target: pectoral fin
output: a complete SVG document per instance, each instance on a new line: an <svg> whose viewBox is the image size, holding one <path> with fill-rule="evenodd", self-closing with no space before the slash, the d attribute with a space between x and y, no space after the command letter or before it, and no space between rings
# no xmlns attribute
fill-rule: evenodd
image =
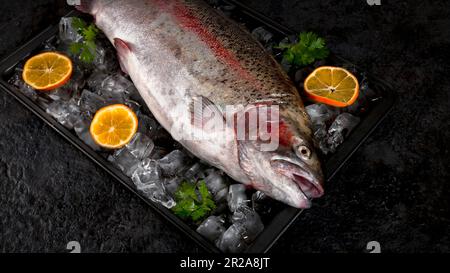
<svg viewBox="0 0 450 273"><path fill-rule="evenodd" d="M119 62L121 69L124 73L129 74L126 67L127 60L128 56L132 53L131 46L130 44L119 38L114 38L114 45L116 49Z"/></svg>

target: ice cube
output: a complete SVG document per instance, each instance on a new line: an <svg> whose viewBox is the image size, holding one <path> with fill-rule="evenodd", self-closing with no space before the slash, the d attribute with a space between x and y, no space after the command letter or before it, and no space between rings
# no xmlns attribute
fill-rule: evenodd
<svg viewBox="0 0 450 273"><path fill-rule="evenodd" d="M264 230L264 225L262 222L260 217L256 211L246 205L241 205L243 206L239 206L232 216L232 220L233 225L239 225L243 227L242 239L248 244L254 241L259 234Z"/></svg>
<svg viewBox="0 0 450 273"><path fill-rule="evenodd" d="M13 74L12 75L8 81L8 83L17 87L20 81L23 81L22 77L23 69L18 67L16 67Z"/></svg>
<svg viewBox="0 0 450 273"><path fill-rule="evenodd" d="M316 139L319 146L319 148L322 152L325 155L329 153L330 151L327 144L328 138L328 134L326 126L324 122L316 124L313 124L312 128L313 127L314 138Z"/></svg>
<svg viewBox="0 0 450 273"><path fill-rule="evenodd" d="M82 90L86 83L86 79L85 75L86 75L82 68L79 66L75 66L70 80L66 85L67 88L70 88L73 93L75 93L79 94Z"/></svg>
<svg viewBox="0 0 450 273"><path fill-rule="evenodd" d="M355 127L359 124L360 120L360 118L352 115L348 113L342 113L336 118L330 127L328 131L329 134L340 133L345 137L347 137Z"/></svg>
<svg viewBox="0 0 450 273"><path fill-rule="evenodd" d="M222 213L226 211L228 212L228 206L227 199L228 195L229 187L225 187L216 193L213 197L216 204L216 209L212 212L215 214L217 214Z"/></svg>
<svg viewBox="0 0 450 273"><path fill-rule="evenodd" d="M251 33L254 38L262 43L263 45L269 43L272 39L274 35L263 27L262 26L254 29Z"/></svg>
<svg viewBox="0 0 450 273"><path fill-rule="evenodd" d="M245 234L245 230L243 226L238 224L233 224L221 235L216 244L216 246L224 252L234 253L238 253L243 251L248 247L246 243L244 242L243 238L243 234Z"/></svg>
<svg viewBox="0 0 450 273"><path fill-rule="evenodd" d="M52 116L54 118L60 123L62 124L65 122L65 118L68 114L68 112L66 108L66 104L64 102L56 101L48 105L48 107L46 110L46 112Z"/></svg>
<svg viewBox="0 0 450 273"><path fill-rule="evenodd" d="M95 93L100 94L102 83L108 76L108 74L103 71L99 70L94 70L88 78L86 82L88 88L91 90Z"/></svg>
<svg viewBox="0 0 450 273"><path fill-rule="evenodd" d="M16 69L16 70L12 77L10 78L9 83L13 85L19 89L23 94L33 100L36 100L38 96L37 92L30 86L23 81L22 76L22 69Z"/></svg>
<svg viewBox="0 0 450 273"><path fill-rule="evenodd" d="M216 204L222 204L222 203L226 205L227 207L227 200L229 189L230 188L226 187L219 191L214 195L214 198L216 202Z"/></svg>
<svg viewBox="0 0 450 273"><path fill-rule="evenodd" d="M139 123L139 127L138 128L139 132L143 133L149 136L153 139L152 137L159 126L159 124L152 118L147 115L143 114L144 113L139 112L137 116L138 116Z"/></svg>
<svg viewBox="0 0 450 273"><path fill-rule="evenodd" d="M228 189L228 183L226 183L224 176L220 172L216 170L208 175L204 180L206 185L208 189L214 197L215 201L218 203L225 200L223 200L223 199L223 195L221 196L217 196L217 192L218 193L224 189ZM222 198L222 199L218 199L217 197L218 197Z"/></svg>
<svg viewBox="0 0 450 273"><path fill-rule="evenodd" d="M160 183L162 179L161 174L161 170L156 161L146 158L141 162L137 165L132 175L132 179L138 189L140 189L146 185L149 184Z"/></svg>
<svg viewBox="0 0 450 273"><path fill-rule="evenodd" d="M270 198L264 193L260 191L256 191L252 196L252 208L260 214L268 214L271 212L272 208L271 204L272 199Z"/></svg>
<svg viewBox="0 0 450 273"><path fill-rule="evenodd" d="M137 102L132 100L127 99L123 101L123 105L124 104L129 107L132 111L136 113L139 112L140 108L141 108L141 104Z"/></svg>
<svg viewBox="0 0 450 273"><path fill-rule="evenodd" d="M173 176L189 167L189 159L185 153L179 150L174 150L159 160L158 161L159 165L161 168L165 176Z"/></svg>
<svg viewBox="0 0 450 273"><path fill-rule="evenodd" d="M130 153L136 157L136 158L141 160L147 157L149 157L154 147L154 144L152 140L147 136L143 134L138 132L133 138L126 146L126 147Z"/></svg>
<svg viewBox="0 0 450 273"><path fill-rule="evenodd" d="M321 123L316 123L312 126L313 128L314 136L316 140L321 141L325 139L326 139L327 135L327 131L326 126L324 122L319 122Z"/></svg>
<svg viewBox="0 0 450 273"><path fill-rule="evenodd" d="M53 101L49 98L45 96L37 96L36 100L36 104L40 107L46 111L46 110Z"/></svg>
<svg viewBox="0 0 450 273"><path fill-rule="evenodd" d="M231 212L235 212L241 205L245 205L247 198L245 191L245 185L241 184L233 184L229 186L229 189L227 199L228 205Z"/></svg>
<svg viewBox="0 0 450 273"><path fill-rule="evenodd" d="M78 104L79 105L81 110L92 115L98 110L103 107L107 105L107 101L105 99L98 95L86 89L82 91Z"/></svg>
<svg viewBox="0 0 450 273"><path fill-rule="evenodd" d="M85 114L80 114L77 120L74 124L74 129L78 137L86 144L94 150L97 151L101 150L100 146L97 145L93 139L90 133L90 131L91 117Z"/></svg>
<svg viewBox="0 0 450 273"><path fill-rule="evenodd" d="M130 177L132 176L134 172L138 167L138 165L142 162L137 158L125 147L123 148L115 151L114 154L109 156L108 159L110 161L114 164L126 175Z"/></svg>
<svg viewBox="0 0 450 273"><path fill-rule="evenodd" d="M93 61L93 65L97 68L99 69L103 69L104 64L105 66L106 50L102 46L97 43L95 49L95 57Z"/></svg>
<svg viewBox="0 0 450 273"><path fill-rule="evenodd" d="M117 54L114 48L109 42L107 39L98 39L96 42L96 57L93 63L95 67L95 69L107 72L115 72L119 70L119 66L117 58Z"/></svg>
<svg viewBox="0 0 450 273"><path fill-rule="evenodd" d="M43 47L43 51L56 51L56 49L55 42L50 39L46 41L45 40Z"/></svg>
<svg viewBox="0 0 450 273"><path fill-rule="evenodd" d="M321 152L325 155L326 155L331 152L334 152L334 150L331 150L328 145L328 139L326 139L319 142L319 148Z"/></svg>
<svg viewBox="0 0 450 273"><path fill-rule="evenodd" d="M47 106L46 112L56 119L56 120L67 128L70 129L74 128L75 123L77 122L80 116L80 110L78 106L72 101L67 102L65 101L53 101Z"/></svg>
<svg viewBox="0 0 450 273"><path fill-rule="evenodd" d="M157 161L146 158L139 164L135 170L132 175L132 180L138 189L148 198L154 202L158 203L168 208L172 208L176 204L172 197L169 194L162 183L161 170L158 165Z"/></svg>
<svg viewBox="0 0 450 273"><path fill-rule="evenodd" d="M164 140L166 142L171 139L170 135L153 117L143 113L144 112L140 111L138 113L139 126L138 130L143 133L149 136L150 138L156 142L160 140Z"/></svg>
<svg viewBox="0 0 450 273"><path fill-rule="evenodd" d="M84 74L79 66L75 66L71 78L67 83L60 87L48 92L47 94L51 99L56 100L69 100L76 95L78 95L80 91L81 91L85 84L85 79Z"/></svg>
<svg viewBox="0 0 450 273"><path fill-rule="evenodd" d="M103 97L114 98L124 99L129 97L130 93L130 90L134 90L134 86L132 82L120 74L113 74L115 75L111 75L104 79L100 92Z"/></svg>
<svg viewBox="0 0 450 273"><path fill-rule="evenodd" d="M31 99L34 100L36 100L38 96L37 92L32 87L25 83L26 82L21 81L18 86L20 91L25 95Z"/></svg>
<svg viewBox="0 0 450 273"><path fill-rule="evenodd" d="M312 104L307 106L306 105L305 109L309 116L311 120L312 124L317 124L326 123L330 121L332 119L337 116L337 111L323 104Z"/></svg>
<svg viewBox="0 0 450 273"><path fill-rule="evenodd" d="M328 138L327 143L331 151L335 151L338 146L343 143L344 140L359 123L361 118L352 115L349 113L342 113L333 122L328 130Z"/></svg>
<svg viewBox="0 0 450 273"><path fill-rule="evenodd" d="M205 177L206 166L203 164L199 162L195 162L183 175L183 177L187 180L192 181L196 181L200 179L204 179Z"/></svg>
<svg viewBox="0 0 450 273"><path fill-rule="evenodd" d="M164 187L159 183L154 183L156 184L151 184L146 186L146 187L141 190L147 198L156 203L160 204L169 209L173 208L176 204L175 200L168 194Z"/></svg>
<svg viewBox="0 0 450 273"><path fill-rule="evenodd" d="M238 207L231 217L231 223L236 224L242 224L250 226L254 226L257 230L263 229L263 225L258 213L252 208L244 204ZM260 202L266 199L267 197L263 192L257 191L254 196L255 196L255 201Z"/></svg>
<svg viewBox="0 0 450 273"><path fill-rule="evenodd" d="M21 80L18 84L19 90L26 96L33 100L36 100L38 96L36 90L34 90L34 88L30 86L23 81Z"/></svg>
<svg viewBox="0 0 450 273"><path fill-rule="evenodd" d="M204 220L196 230L196 231L211 242L215 242L225 231L226 229L224 226L225 221L223 217L219 216L209 216L208 218Z"/></svg>
<svg viewBox="0 0 450 273"><path fill-rule="evenodd" d="M73 23L73 17L62 17L59 24L59 36L61 41L69 44L75 42L79 42L83 39L82 35L79 34L76 28L74 28Z"/></svg>
<svg viewBox="0 0 450 273"><path fill-rule="evenodd" d="M168 153L166 149L162 147L159 146L155 146L150 156L151 159L158 160L160 159Z"/></svg>
<svg viewBox="0 0 450 273"><path fill-rule="evenodd" d="M328 137L327 142L327 146L328 152L334 153L339 145L341 145L344 141L344 136L340 133L336 132Z"/></svg>
<svg viewBox="0 0 450 273"><path fill-rule="evenodd" d="M184 179L180 177L176 176L174 177L168 178L164 179L164 180L163 184L169 194L174 195L180 185L185 179Z"/></svg>
<svg viewBox="0 0 450 273"><path fill-rule="evenodd" d="M58 100L66 100L64 101L71 99L72 95L72 91L68 89L63 86L48 92L47 95L49 97L53 100L57 101Z"/></svg>
<svg viewBox="0 0 450 273"><path fill-rule="evenodd" d="M305 109L311 119L313 132L315 138L319 144L320 149L324 154L328 153L327 139L328 137L327 126L331 121L331 120L337 116L338 110L334 109L323 104L311 104L313 105L308 105Z"/></svg>

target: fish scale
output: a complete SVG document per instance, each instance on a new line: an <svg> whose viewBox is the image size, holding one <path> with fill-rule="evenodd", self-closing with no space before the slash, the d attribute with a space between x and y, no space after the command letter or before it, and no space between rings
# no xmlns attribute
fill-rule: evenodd
<svg viewBox="0 0 450 273"><path fill-rule="evenodd" d="M96 25L103 31L116 48L122 69L130 76L139 92L156 119L187 149L195 155L222 170L238 182L253 186L272 197L295 207L310 207L310 200L323 194L322 184L323 178L311 136L310 122L298 92L287 75L272 56L241 26L200 0L93 0L82 1L77 8L94 16ZM267 121L273 130L279 145L271 151L260 150L264 144L258 135L258 139L239 139L235 129L246 122L245 111L261 108L265 106L277 106L279 110L270 112L279 115L277 119ZM218 113L219 118L232 117L236 124L227 123L222 128L208 129L193 122L200 117L202 126L206 119L192 111L198 98L202 101L202 109ZM239 105L245 108L229 113L224 113L225 107ZM200 135L205 138L191 138ZM303 155L300 151L309 151Z"/></svg>

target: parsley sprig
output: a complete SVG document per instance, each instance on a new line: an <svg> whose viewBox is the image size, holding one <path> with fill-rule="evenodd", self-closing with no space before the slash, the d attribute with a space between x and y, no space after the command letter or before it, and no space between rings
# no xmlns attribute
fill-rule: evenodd
<svg viewBox="0 0 450 273"><path fill-rule="evenodd" d="M201 220L210 214L216 207L211 194L208 190L205 182L202 180L196 183L183 182L175 193L175 198L177 203L175 207L172 208L175 214L184 219L190 219L195 222L197 222Z"/></svg>
<svg viewBox="0 0 450 273"><path fill-rule="evenodd" d="M92 23L88 25L85 21L77 17L73 17L72 21L72 25L83 38L81 42L75 42L70 45L70 51L74 54L79 54L82 62L88 63L92 63L95 59L96 49L96 45L95 41L98 33L99 33L99 29Z"/></svg>
<svg viewBox="0 0 450 273"><path fill-rule="evenodd" d="M320 37L316 34L312 32L301 32L299 36L298 42L293 44L281 44L277 48L281 49L285 49L283 56L284 60L288 63L295 66L305 66L313 63L314 61L324 59L329 55L329 51L327 47L324 39Z"/></svg>

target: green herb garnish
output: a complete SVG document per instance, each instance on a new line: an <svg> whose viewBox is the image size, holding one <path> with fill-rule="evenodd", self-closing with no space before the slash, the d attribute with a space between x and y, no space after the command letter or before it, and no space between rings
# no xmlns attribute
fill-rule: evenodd
<svg viewBox="0 0 450 273"><path fill-rule="evenodd" d="M93 24L88 25L85 21L77 17L73 17L72 21L72 25L83 38L82 42L75 42L70 45L70 51L74 54L79 54L82 62L88 63L92 63L95 59L96 49L96 45L95 41L96 37L100 30Z"/></svg>
<svg viewBox="0 0 450 273"><path fill-rule="evenodd" d="M175 207L172 208L175 214L184 219L190 218L192 221L197 222L201 220L210 214L216 207L215 203L211 194L208 190L205 182L202 180L196 183L183 182L180 186L175 193L175 198L177 203Z"/></svg>
<svg viewBox="0 0 450 273"><path fill-rule="evenodd" d="M295 66L305 66L313 63L314 61L324 59L329 55L329 51L327 47L324 39L320 37L316 34L312 32L303 32L299 34L299 39L297 43L288 45L284 44L276 47L280 49L285 49L283 56L284 60L288 63Z"/></svg>

